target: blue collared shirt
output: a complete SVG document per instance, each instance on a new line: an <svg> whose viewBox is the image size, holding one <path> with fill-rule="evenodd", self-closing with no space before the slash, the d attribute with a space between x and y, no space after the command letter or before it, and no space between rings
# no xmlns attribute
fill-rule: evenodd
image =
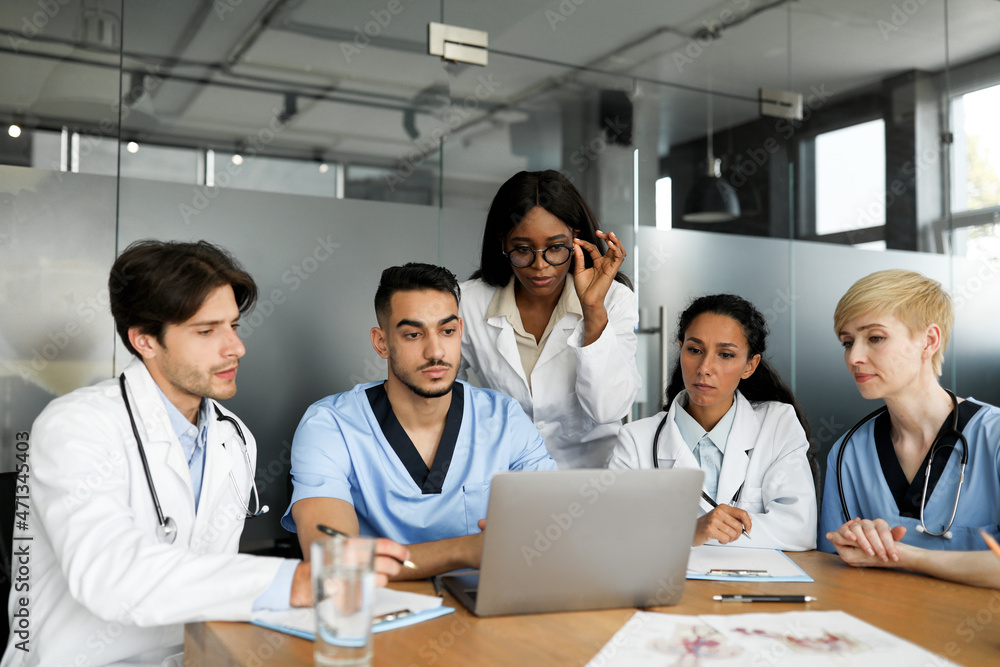
<svg viewBox="0 0 1000 667"><path fill-rule="evenodd" d="M196 511L197 512L203 480L209 419L209 402L203 398L198 413L198 427L192 424L157 386L157 390L164 404L173 429L182 447L190 470ZM254 602L253 611L265 609L281 610L290 608L290 596L294 574L299 561L292 559L286 559L279 568L271 585Z"/></svg>
<svg viewBox="0 0 1000 667"><path fill-rule="evenodd" d="M729 435L735 419L736 402L734 399L733 405L711 431L707 431L686 411L686 404L675 411L675 422L682 437L694 455L700 467L705 473L705 490L712 498L716 499L720 471Z"/></svg>

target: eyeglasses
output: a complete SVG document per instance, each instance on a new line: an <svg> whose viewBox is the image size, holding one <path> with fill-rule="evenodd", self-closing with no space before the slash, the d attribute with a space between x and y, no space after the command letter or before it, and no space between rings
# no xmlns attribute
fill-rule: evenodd
<svg viewBox="0 0 1000 667"><path fill-rule="evenodd" d="M544 259L549 265L558 266L567 262L570 258L573 252L571 247L563 244L557 244L541 249L534 249L528 246L517 246L509 251L501 250L514 267L524 268L533 265L537 253L541 252Z"/></svg>

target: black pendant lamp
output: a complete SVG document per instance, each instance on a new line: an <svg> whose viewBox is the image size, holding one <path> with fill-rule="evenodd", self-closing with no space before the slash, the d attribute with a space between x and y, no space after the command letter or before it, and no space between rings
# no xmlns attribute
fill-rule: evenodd
<svg viewBox="0 0 1000 667"><path fill-rule="evenodd" d="M708 131L707 138L706 173L695 182L685 202L682 218L685 222L705 223L729 222L740 217L741 213L738 197L732 185L721 177L721 160L715 157L713 149L712 106L712 97L709 93L708 102Z"/></svg>

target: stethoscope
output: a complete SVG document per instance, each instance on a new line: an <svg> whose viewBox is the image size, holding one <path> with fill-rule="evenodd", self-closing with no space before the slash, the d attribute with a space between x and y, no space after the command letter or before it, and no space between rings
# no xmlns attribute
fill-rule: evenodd
<svg viewBox="0 0 1000 667"><path fill-rule="evenodd" d="M924 470L925 481L921 500L920 523L916 528L917 532L952 540L953 535L950 530L957 512L969 450L966 438L958 428L958 403L956 395L952 391L945 389L953 403L952 417L948 430L938 435L932 443L928 460ZM933 532L926 526L924 515L931 468L938 451L940 440L947 436L956 436L956 443L944 447L956 448L959 440L963 446L959 481L952 513L948 522L941 532ZM862 419L850 429L844 438L837 457L836 476L845 523L851 520L842 483L841 465L846 445L857 430L870 420L888 411L887 406L882 406Z"/></svg>
<svg viewBox="0 0 1000 667"><path fill-rule="evenodd" d="M652 460L654 469L659 469L658 460L659 439L662 431L669 417L669 409L659 423L655 432L652 445ZM717 502L709 496L706 492L702 491L702 497L713 507L717 507ZM734 507L739 501L744 483L738 489L731 502Z"/></svg>
<svg viewBox="0 0 1000 667"><path fill-rule="evenodd" d="M154 505L158 520L157 537L160 542L171 544L177 539L177 525L173 518L164 515L154 484L142 441L139 434L127 394L124 372L119 377L120 390L129 418L131 426L139 451L141 460ZM234 426L241 443L246 464L252 484L251 497L256 496L255 509L252 513L249 505L244 498L231 468L228 474L240 501L245 510L246 518L254 518L260 516L270 510L267 505L261 506L259 493L254 476L253 467L249 455L245 437L238 423L233 417L223 414L217 404L213 403L217 420L229 422Z"/></svg>

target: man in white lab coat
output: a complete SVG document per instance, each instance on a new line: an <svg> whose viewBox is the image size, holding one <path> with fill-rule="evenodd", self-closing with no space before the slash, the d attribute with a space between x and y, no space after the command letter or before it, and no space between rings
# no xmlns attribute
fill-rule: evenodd
<svg viewBox="0 0 1000 667"><path fill-rule="evenodd" d="M237 369L245 350L237 334L239 318L253 307L258 292L252 278L224 250L207 243L140 241L129 247L115 262L109 283L112 313L121 340L135 357L120 377L75 391L52 402L37 419L30 434L30 455L19 470L28 498L14 535L15 553L26 554L28 577L15 581L8 604L11 632L2 665L180 664L184 623L208 620L248 620L255 609L278 609L311 604L309 566L299 561L237 554L244 519L264 513L253 482L257 446L247 427L217 402L235 395ZM382 558L381 568L399 568L389 559Z"/></svg>

